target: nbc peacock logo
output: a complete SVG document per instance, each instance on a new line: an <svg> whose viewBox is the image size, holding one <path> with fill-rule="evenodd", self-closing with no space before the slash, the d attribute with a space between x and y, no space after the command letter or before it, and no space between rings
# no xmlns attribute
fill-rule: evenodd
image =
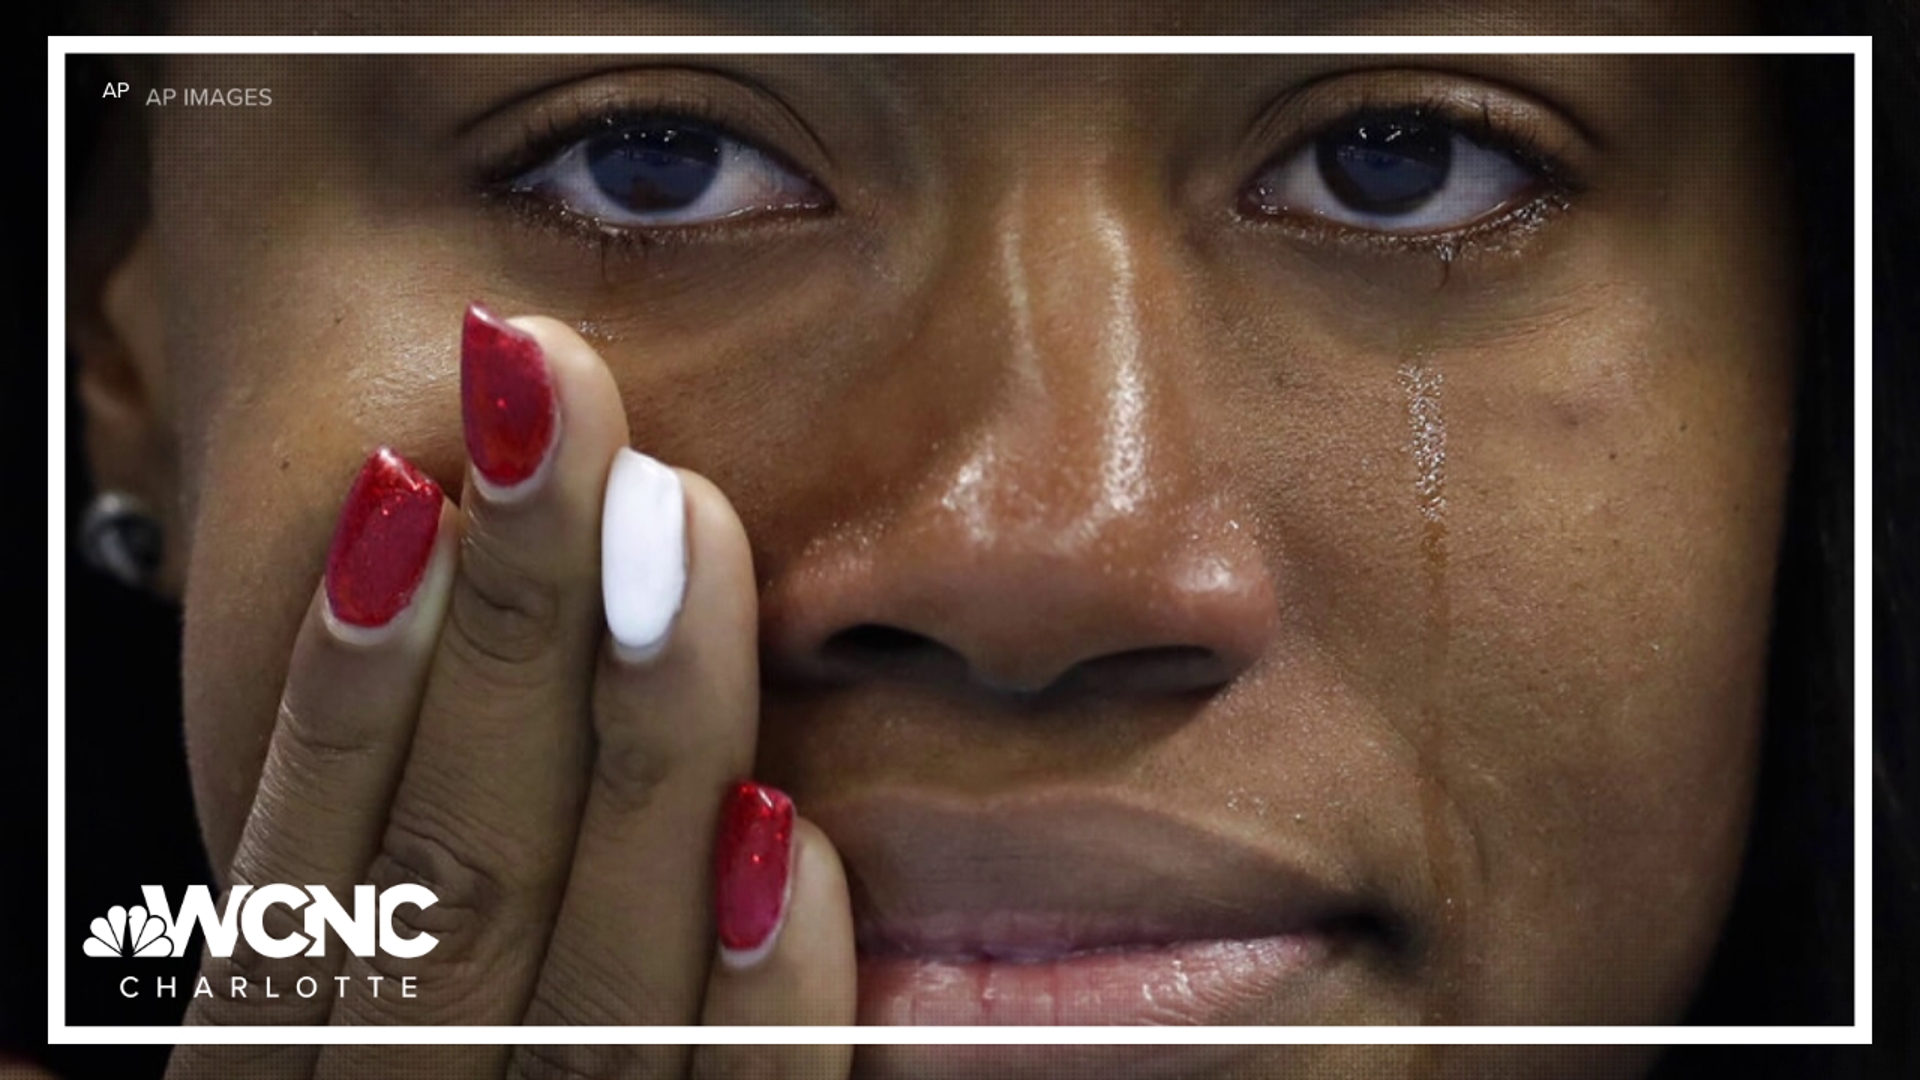
<svg viewBox="0 0 1920 1080"><path fill-rule="evenodd" d="M167 934L168 926L162 919L150 917L146 908L138 905L131 908L115 905L102 917L95 917L90 925L91 935L83 944L84 954L91 957L157 957L174 955L174 943Z"/></svg>

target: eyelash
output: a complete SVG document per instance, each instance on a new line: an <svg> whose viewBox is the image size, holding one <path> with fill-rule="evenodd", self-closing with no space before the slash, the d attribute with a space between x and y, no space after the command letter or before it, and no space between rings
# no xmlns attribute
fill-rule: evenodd
<svg viewBox="0 0 1920 1080"><path fill-rule="evenodd" d="M1499 115L1481 98L1476 109L1448 96L1377 98L1363 93L1334 116L1290 139L1280 151L1265 158L1241 190L1239 215L1260 227L1286 228L1321 241L1441 257L1449 264L1463 248L1532 229L1572 205L1588 188L1568 162L1564 151L1549 145L1534 126ZM1370 119L1418 120L1439 125L1489 151L1504 154L1534 177L1535 188L1527 198L1494 214L1453 229L1424 233L1393 233L1360 228L1329 220L1271 213L1246 205L1259 180L1299 154L1311 152L1322 138Z"/></svg>
<svg viewBox="0 0 1920 1080"><path fill-rule="evenodd" d="M1437 256L1449 264L1462 248L1530 229L1568 207L1587 189L1564 158L1529 125L1501 117L1482 100L1477 110L1449 97L1378 99L1363 95L1336 116L1291 139L1282 151L1268 156L1241 187L1238 214L1259 226L1286 228L1319 240ZM1536 189L1524 200L1492 216L1455 229L1426 233L1395 233L1360 228L1322 218L1307 219L1250 208L1247 203L1260 178L1333 133L1369 118L1415 119L1440 125L1485 149L1507 155L1536 179ZM602 260L618 251L644 255L661 248L708 239L713 233L780 227L800 215L775 213L661 227L613 225L562 208L546 197L514 186L514 180L587 138L633 125L679 122L697 125L745 144L826 192L825 186L764 139L741 133L706 97L661 95L646 103L622 102L545 109L524 123L515 150L481 171L480 194L511 209L525 223L588 243L599 249ZM834 212L834 201L829 193L825 205L805 216Z"/></svg>
<svg viewBox="0 0 1920 1080"><path fill-rule="evenodd" d="M541 195L515 186L516 180L584 139L632 126L666 123L681 123L704 128L722 137L743 143L825 192L815 177L772 146L770 140L742 133L709 98L691 95L656 97L646 102L620 102L588 105L570 104L544 111L524 124L516 141L517 149L482 169L478 184L481 195L511 210L523 223L595 246L604 262L609 254L630 253L643 256L662 248L702 240L717 232L775 228L802 215L774 213L671 226L611 225L564 208ZM824 206L803 216L831 213L835 207L830 194Z"/></svg>

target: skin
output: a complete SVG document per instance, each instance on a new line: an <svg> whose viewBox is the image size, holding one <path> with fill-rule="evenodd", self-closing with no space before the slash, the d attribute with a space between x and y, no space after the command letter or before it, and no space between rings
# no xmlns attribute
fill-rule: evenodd
<svg viewBox="0 0 1920 1080"><path fill-rule="evenodd" d="M665 755L717 784L731 763L794 795L826 891L803 916L831 928L912 894L899 854L949 843L925 807L997 808L1064 793L1146 807L1345 884L1396 931L1232 1016L1239 1023L1659 1024L1680 1017L1717 940L1746 833L1790 430L1794 306L1781 163L1762 73L1741 58L1136 58L714 59L759 86L631 60L177 58L169 85L273 87L271 110L152 110L152 217L95 291L83 373L97 474L165 506L186 618L186 717L196 793L213 864L298 844L291 818L256 806L281 700L301 684L300 650L341 497L369 449L392 445L447 489L449 533L474 530L458 396L458 313L474 297L527 321L572 373L577 498L545 524L555 541L594 534L593 464L627 442L689 472L696 578L679 634L735 660L673 689L674 669L608 705L622 674L596 659L592 583L578 588L581 675L560 679L531 753L552 756L563 809L595 800L590 731L658 704L721 734ZM711 98L725 123L793 161L833 196L833 211L746 218L650 248L603 244L475 191L472 165L599 94ZM1266 162L1358 102L1438 93L1490 105L1566 161L1580 188L1494 230L1412 244L1242 212L1241 195ZM1622 1046L1567 1060L1530 1049L1215 1047L1165 1065L1176 1075L1294 1074L1636 1075L1648 1053ZM650 895L691 921L647 956L683 955L684 1021L779 1018L849 952L784 958L757 987L705 1002L700 891L654 880L607 899L614 923L584 931L584 955L633 933ZM583 855L566 865L576 810L528 838L535 925L578 923ZM686 830L639 829L590 864L698 867L707 847L696 794ZM422 710L407 775L465 746L458 703ZM874 1076L963 1067L961 1052L873 1046L855 1064ZM1338 26L1307 5L1271 27L1421 31L1416 17L1385 5ZM1562 34L1612 28L1592 10L1529 24L1488 8L1490 29ZM423 629L390 660L406 686L448 666ZM382 779L340 870L378 854ZM980 1064L1058 1075L1077 1061L1036 1049ZM1195 23L1246 29L1229 6L1182 5ZM594 554L556 555L555 580L592 577ZM467 573L449 545L444 573L456 612ZM1281 91L1318 79L1315 91L1269 111ZM890 627L902 649L847 630Z"/></svg>

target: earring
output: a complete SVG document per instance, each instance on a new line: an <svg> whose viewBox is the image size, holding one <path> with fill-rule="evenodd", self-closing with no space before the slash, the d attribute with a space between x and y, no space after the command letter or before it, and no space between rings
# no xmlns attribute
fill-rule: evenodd
<svg viewBox="0 0 1920 1080"><path fill-rule="evenodd" d="M140 500L121 492L107 491L97 495L87 507L80 525L79 550L89 565L128 588L144 590L152 584L161 562L162 536L159 521Z"/></svg>

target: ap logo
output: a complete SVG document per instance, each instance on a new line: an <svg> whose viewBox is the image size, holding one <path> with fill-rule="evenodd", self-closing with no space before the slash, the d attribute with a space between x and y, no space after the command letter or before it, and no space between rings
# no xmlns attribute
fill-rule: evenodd
<svg viewBox="0 0 1920 1080"><path fill-rule="evenodd" d="M170 956L174 954L174 944L167 935L168 925L159 918L150 917L145 907L136 905L130 909L115 904L104 917L96 917L91 924L92 936L84 942L83 952L90 957L143 957Z"/></svg>

